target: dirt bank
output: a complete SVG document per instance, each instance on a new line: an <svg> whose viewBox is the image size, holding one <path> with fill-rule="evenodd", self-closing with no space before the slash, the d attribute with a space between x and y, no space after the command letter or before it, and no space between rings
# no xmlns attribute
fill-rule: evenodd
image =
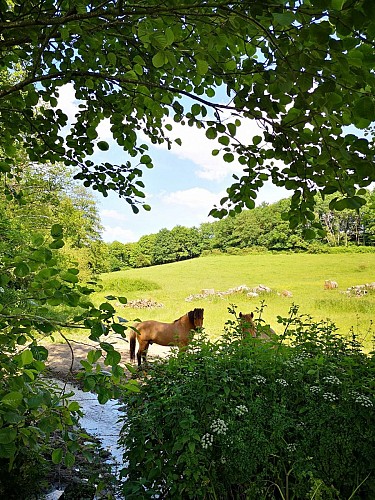
<svg viewBox="0 0 375 500"><path fill-rule="evenodd" d="M80 361L86 359L88 352L97 348L97 344L82 340L72 340L68 343L42 343L49 351L48 359L46 364L50 371L58 378L66 379L71 377L72 373L77 372L81 367ZM129 343L120 337L114 335L104 338L105 342L111 343L117 351L121 352L121 364L130 363L129 348ZM148 358L150 361L158 357L166 357L170 352L170 348L154 344L149 347Z"/></svg>

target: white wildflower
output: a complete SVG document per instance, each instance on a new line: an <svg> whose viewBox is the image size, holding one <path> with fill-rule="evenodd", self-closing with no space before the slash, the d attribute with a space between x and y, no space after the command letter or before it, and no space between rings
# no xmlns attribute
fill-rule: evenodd
<svg viewBox="0 0 375 500"><path fill-rule="evenodd" d="M330 392L327 392L323 394L323 398L326 400L331 402L336 401L338 400L338 396Z"/></svg>
<svg viewBox="0 0 375 500"><path fill-rule="evenodd" d="M228 428L227 425L223 419L217 418L219 419L214 420L211 425L211 429L213 433L225 435L227 431Z"/></svg>
<svg viewBox="0 0 375 500"><path fill-rule="evenodd" d="M355 398L355 402L365 407L372 407L374 406L373 403L370 398L364 395L358 394Z"/></svg>
<svg viewBox="0 0 375 500"><path fill-rule="evenodd" d="M261 384L265 384L266 382L266 378L260 375L256 375L252 377L257 383Z"/></svg>
<svg viewBox="0 0 375 500"><path fill-rule="evenodd" d="M309 391L315 394L318 394L320 392L320 388L317 386L311 386L309 390L311 390Z"/></svg>
<svg viewBox="0 0 375 500"><path fill-rule="evenodd" d="M248 408L244 405L238 405L237 407L236 405L235 411L236 415L242 416L243 415L246 413L248 413Z"/></svg>
<svg viewBox="0 0 375 500"><path fill-rule="evenodd" d="M276 379L275 382L283 386L283 387L287 387L289 385L287 381L284 379Z"/></svg>
<svg viewBox="0 0 375 500"><path fill-rule="evenodd" d="M291 443L287 444L287 451L290 452L295 452L296 450L296 444L294 443Z"/></svg>
<svg viewBox="0 0 375 500"><path fill-rule="evenodd" d="M324 382L332 384L339 385L342 383L338 377L334 376L327 376L322 379Z"/></svg>
<svg viewBox="0 0 375 500"><path fill-rule="evenodd" d="M201 443L203 448L206 449L210 446L212 446L213 442L213 435L208 433L206 433L201 439Z"/></svg>

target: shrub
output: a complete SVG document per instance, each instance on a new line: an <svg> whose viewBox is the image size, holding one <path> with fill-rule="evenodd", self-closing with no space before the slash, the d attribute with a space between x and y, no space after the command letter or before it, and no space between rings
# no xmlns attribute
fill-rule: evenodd
<svg viewBox="0 0 375 500"><path fill-rule="evenodd" d="M164 498L266 499L270 498L301 499L326 498L375 498L375 473L374 358L363 353L355 338L348 341L339 336L333 323L314 322L311 318L297 315L298 309L293 307L289 318L278 318L286 330L284 334L270 343L256 338L241 339L237 318L228 322L225 335L216 342L210 342L204 334L194 341L188 351L154 364L143 378L140 392L130 399L126 421L120 440L125 448L123 476L128 478L122 489L126 498L151 498L154 494Z"/></svg>

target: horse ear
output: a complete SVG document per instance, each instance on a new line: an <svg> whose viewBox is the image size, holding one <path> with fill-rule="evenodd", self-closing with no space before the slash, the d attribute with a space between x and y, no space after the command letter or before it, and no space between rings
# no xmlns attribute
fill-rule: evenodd
<svg viewBox="0 0 375 500"><path fill-rule="evenodd" d="M243 314L242 316L242 312L239 313L239 318L242 318Z"/></svg>
<svg viewBox="0 0 375 500"><path fill-rule="evenodd" d="M254 315L252 311L250 315L251 317L253 320Z"/></svg>

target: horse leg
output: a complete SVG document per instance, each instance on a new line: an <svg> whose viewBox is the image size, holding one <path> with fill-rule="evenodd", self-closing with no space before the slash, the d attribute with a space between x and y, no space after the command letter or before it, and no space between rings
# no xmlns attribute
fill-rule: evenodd
<svg viewBox="0 0 375 500"><path fill-rule="evenodd" d="M148 341L143 340L139 341L139 348L137 354L137 356L138 366L140 366L143 360L144 364L146 361L146 357L149 345L149 341Z"/></svg>

